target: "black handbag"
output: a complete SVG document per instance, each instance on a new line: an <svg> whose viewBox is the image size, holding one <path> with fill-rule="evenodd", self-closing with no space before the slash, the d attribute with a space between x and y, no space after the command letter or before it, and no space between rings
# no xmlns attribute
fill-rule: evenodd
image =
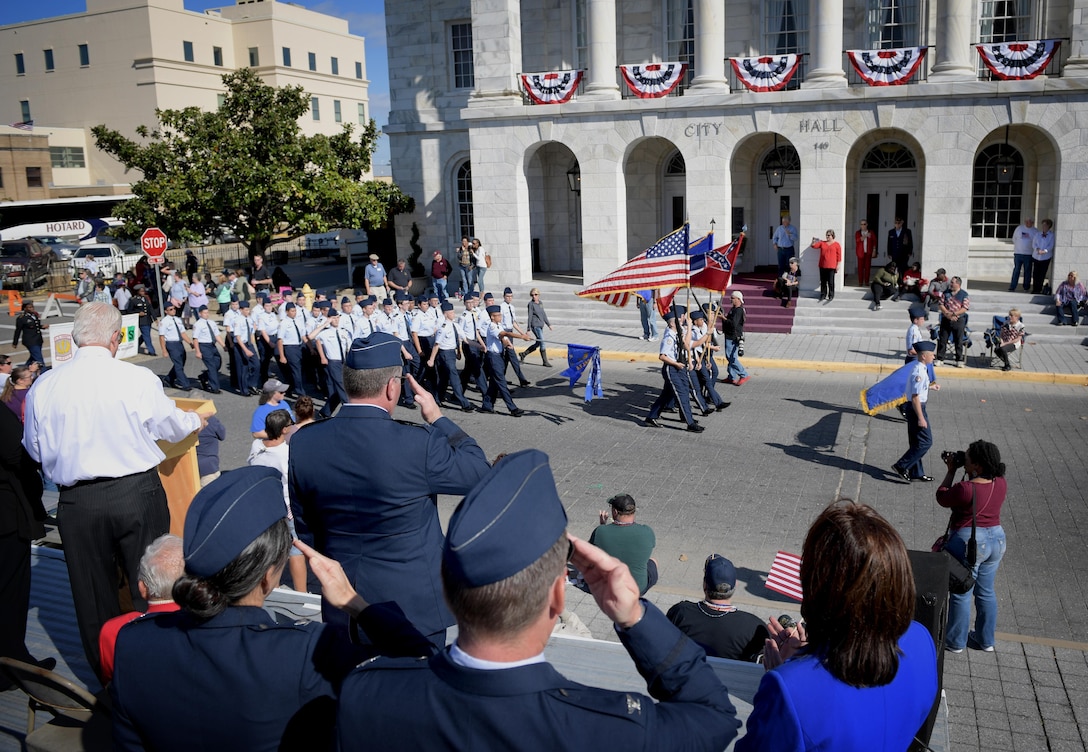
<svg viewBox="0 0 1088 752"><path fill-rule="evenodd" d="M972 527L971 534L966 547L966 560L962 560L947 549L947 543L951 536L951 525L946 532L941 549L949 558L949 592L955 594L964 594L970 591L975 585L975 579L973 572L977 557L976 522L976 489L975 484L971 482L972 494Z"/></svg>

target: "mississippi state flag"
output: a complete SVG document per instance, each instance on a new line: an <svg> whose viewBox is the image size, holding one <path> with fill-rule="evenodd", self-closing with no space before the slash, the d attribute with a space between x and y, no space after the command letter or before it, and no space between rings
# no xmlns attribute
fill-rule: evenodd
<svg viewBox="0 0 1088 752"><path fill-rule="evenodd" d="M884 86L905 84L916 72L924 59L927 48L923 47L871 50L850 50L846 52L852 65L862 79L872 86Z"/></svg>
<svg viewBox="0 0 1088 752"><path fill-rule="evenodd" d="M783 551L778 551L771 566L765 586L768 589L779 593L797 601L803 601L803 596L799 570L802 557Z"/></svg>
<svg viewBox="0 0 1088 752"><path fill-rule="evenodd" d="M530 99L536 104L561 104L569 101L580 83L582 76L582 71L568 71L533 73L521 74L520 79Z"/></svg>
<svg viewBox="0 0 1088 752"><path fill-rule="evenodd" d="M1019 80L1032 79L1045 69L1060 47L1060 40L1034 40L1036 41L979 44L975 47L987 68L998 78L1004 80Z"/></svg>
<svg viewBox="0 0 1088 752"><path fill-rule="evenodd" d="M730 283L732 271L735 265L737 256L743 244L744 233L741 233L734 241L727 246L711 250L705 254L705 266L697 271L694 267L694 257L692 273L690 280L691 286L723 293Z"/></svg>
<svg viewBox="0 0 1088 752"><path fill-rule="evenodd" d="M732 66L740 81L751 91L760 92L776 91L784 88L798 69L801 59L798 54L784 54L771 56L729 58Z"/></svg>
<svg viewBox="0 0 1088 752"><path fill-rule="evenodd" d="M619 66L622 75L630 91L640 98L657 98L668 96L683 78L687 68L687 63L671 62L664 62L644 65L625 65Z"/></svg>

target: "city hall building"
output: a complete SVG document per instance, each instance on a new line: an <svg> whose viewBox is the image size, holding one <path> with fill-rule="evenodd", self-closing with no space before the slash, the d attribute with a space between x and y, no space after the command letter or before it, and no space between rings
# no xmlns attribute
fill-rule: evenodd
<svg viewBox="0 0 1088 752"><path fill-rule="evenodd" d="M425 251L452 248L462 234L479 237L494 260L487 285L528 282L535 274L573 273L592 283L687 220L694 239L714 227L720 244L746 224L749 241L739 271L776 264L770 234L785 213L799 229L804 277L815 287L817 254L804 246L831 227L842 241L847 279L855 269L853 233L863 218L878 232L881 264L895 216L904 217L926 278L939 266L966 279L1008 280L1012 266L1011 231L1026 217L1053 219L1057 246L1050 276L1061 281L1069 269L1088 267L1088 46L1088 0L550 0L420 0L386 4L391 103L388 127L394 180L418 202L410 222L398 221L398 241L406 250L415 224ZM666 97L653 97L636 86L664 75L669 63L687 64ZM577 83L564 103L548 96L565 83ZM899 83L878 86L882 72ZM874 67L854 66L852 58L869 61Z"/></svg>

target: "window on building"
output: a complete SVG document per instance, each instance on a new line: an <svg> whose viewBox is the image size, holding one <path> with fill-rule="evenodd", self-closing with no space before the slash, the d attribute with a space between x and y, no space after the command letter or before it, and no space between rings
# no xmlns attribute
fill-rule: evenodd
<svg viewBox="0 0 1088 752"><path fill-rule="evenodd" d="M1024 164L1022 155L1017 149L1004 143L998 143L982 149L974 161L972 189L971 238L997 238L1004 239L1010 237L1021 221L1024 175ZM1003 184L998 181L998 167L1006 165L1012 169L1013 177L1011 182Z"/></svg>
<svg viewBox="0 0 1088 752"><path fill-rule="evenodd" d="M28 188L40 188L43 186L42 179L42 172L41 167L33 167L29 166L25 168L26 170L26 182Z"/></svg>
<svg viewBox="0 0 1088 752"><path fill-rule="evenodd" d="M363 79L363 63L359 61L355 61L355 79Z"/></svg>
<svg viewBox="0 0 1088 752"><path fill-rule="evenodd" d="M870 49L882 49L915 46L919 45L918 16L918 0L869 0L868 21Z"/></svg>
<svg viewBox="0 0 1088 752"><path fill-rule="evenodd" d="M53 168L82 168L86 167L84 152L83 147L65 146L50 146L50 151L51 163Z"/></svg>
<svg viewBox="0 0 1088 752"><path fill-rule="evenodd" d="M311 105L312 117L314 121L320 121L320 110L319 101L318 97L315 96L311 98Z"/></svg>
<svg viewBox="0 0 1088 752"><path fill-rule="evenodd" d="M248 49L249 67L259 67L260 64L259 59L259 47L250 47Z"/></svg>
<svg viewBox="0 0 1088 752"><path fill-rule="evenodd" d="M333 100L334 114L334 121L338 123L342 122L341 100Z"/></svg>
<svg viewBox="0 0 1088 752"><path fill-rule="evenodd" d="M14 58L15 56L16 71L17 75L25 75L25 63L23 53L15 53Z"/></svg>
<svg viewBox="0 0 1088 752"><path fill-rule="evenodd" d="M32 120L30 104L28 100L20 100L20 111L22 122L28 122Z"/></svg>
<svg viewBox="0 0 1088 752"><path fill-rule="evenodd" d="M217 93L217 109L222 109L226 102L226 93Z"/></svg>
<svg viewBox="0 0 1088 752"><path fill-rule="evenodd" d="M666 60L670 61L676 61L688 64L688 69L681 86L687 87L694 75L695 50L694 29L693 0L666 0L666 27L667 39Z"/></svg>
<svg viewBox="0 0 1088 752"><path fill-rule="evenodd" d="M282 58L284 67L291 67L291 51L289 47L282 47Z"/></svg>
<svg viewBox="0 0 1088 752"><path fill-rule="evenodd" d="M308 52L308 69L311 71L317 71L316 53L312 52Z"/></svg>
<svg viewBox="0 0 1088 752"><path fill-rule="evenodd" d="M332 75L339 75L339 65L337 57L331 57L331 62L330 66Z"/></svg>
<svg viewBox="0 0 1088 752"><path fill-rule="evenodd" d="M359 124L364 125L368 124L366 113L366 107L365 103L358 103L358 120Z"/></svg>
<svg viewBox="0 0 1088 752"><path fill-rule="evenodd" d="M183 59L187 62L194 62L195 58L193 44L191 41L183 41Z"/></svg>
<svg viewBox="0 0 1088 752"><path fill-rule="evenodd" d="M221 47L213 47L213 64L218 67L223 67L223 51Z"/></svg>
<svg viewBox="0 0 1088 752"><path fill-rule="evenodd" d="M800 87L807 69L807 59L804 55L808 52L808 0L767 0L763 5L762 35L763 43L759 53L765 55L774 54L778 55L794 53L802 55L798 71L791 79L786 89L796 89Z"/></svg>
<svg viewBox="0 0 1088 752"><path fill-rule="evenodd" d="M679 176L682 175L686 175L686 163L681 153L678 150L670 159L666 166L665 175Z"/></svg>
<svg viewBox="0 0 1088 752"><path fill-rule="evenodd" d="M472 237L475 235L474 228L474 215L472 191L471 168L470 163L466 161L457 169L456 179L457 212L459 227L459 235Z"/></svg>
<svg viewBox="0 0 1088 752"><path fill-rule="evenodd" d="M43 51L44 56L45 70L48 72L55 70L54 58L53 49L47 49Z"/></svg>
<svg viewBox="0 0 1088 752"><path fill-rule="evenodd" d="M868 151L862 160L861 171L877 170L916 170L916 162L913 154L907 147L891 141L878 144Z"/></svg>
<svg viewBox="0 0 1088 752"><path fill-rule="evenodd" d="M79 63L81 67L87 67L90 65L89 52L89 45L85 43L78 45Z"/></svg>
<svg viewBox="0 0 1088 752"><path fill-rule="evenodd" d="M1024 41L1034 38L1031 25L1031 0L982 0L980 12L980 34L979 38L981 43Z"/></svg>
<svg viewBox="0 0 1088 752"><path fill-rule="evenodd" d="M469 89L474 88L474 66L472 44L472 28L471 23L453 23L451 27L451 51L453 74L452 86L456 89Z"/></svg>
<svg viewBox="0 0 1088 752"><path fill-rule="evenodd" d="M760 173L764 174L770 169L777 167L781 168L785 173L800 173L801 169L801 165L798 154L794 146L787 144L780 144L777 149L771 148L765 156L760 167Z"/></svg>
<svg viewBox="0 0 1088 752"><path fill-rule="evenodd" d="M587 0L574 0L574 46L575 50L574 61L576 69L588 70L588 15Z"/></svg>

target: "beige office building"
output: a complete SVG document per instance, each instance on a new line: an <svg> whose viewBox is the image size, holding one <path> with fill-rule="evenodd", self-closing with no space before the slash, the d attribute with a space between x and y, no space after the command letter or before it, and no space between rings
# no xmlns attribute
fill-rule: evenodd
<svg viewBox="0 0 1088 752"><path fill-rule="evenodd" d="M282 2L251 0L203 12L186 11L181 0L87 0L87 12L0 27L0 123L35 121L34 133L55 128L82 129L85 142L74 146L69 133L65 138L67 163L52 162L53 188L64 188L62 181L85 174L94 185L126 184L133 180L116 161L95 149L90 127L103 123L135 139L138 125L155 125L155 110L196 106L207 110L217 107L224 92L221 77L225 72L249 66L270 86L299 85L311 96L311 110L298 121L306 134L340 132L343 123L364 124L370 119L363 38L349 33L347 21ZM25 173L4 177L5 182L26 180Z"/></svg>
<svg viewBox="0 0 1088 752"><path fill-rule="evenodd" d="M1051 274L1060 281L1071 268L1088 266L1088 181L1084 180L1088 129L1088 1L1084 0L622 0L422 0L412 3L386 2L391 100L389 126L394 181L417 199L416 222L424 248L452 248L462 233L480 237L494 261L487 285L528 281L535 272L575 272L591 283L685 220L701 235L715 219L718 238L747 224L750 242L740 270L776 264L770 232L788 212L800 232L802 246L832 227L844 241L846 274L855 270L853 235L863 217L877 230L882 255L896 214L905 218L927 277L939 266L967 278L1008 279L1012 267L1010 234L1024 217L1055 220L1057 247ZM982 65L974 44L1062 39L1053 60L1031 80L999 80ZM926 47L921 68L903 85L870 86L854 71L844 50ZM801 54L800 68L783 91L755 92L742 86L727 58L788 55ZM662 62L688 62L689 73L670 96L639 99L628 91L616 66ZM518 73L584 70L582 84L567 104L533 104L519 87ZM801 249L805 279L816 284L816 252ZM405 248L412 223L401 222L398 237ZM780 188L771 188L768 172L783 172Z"/></svg>

